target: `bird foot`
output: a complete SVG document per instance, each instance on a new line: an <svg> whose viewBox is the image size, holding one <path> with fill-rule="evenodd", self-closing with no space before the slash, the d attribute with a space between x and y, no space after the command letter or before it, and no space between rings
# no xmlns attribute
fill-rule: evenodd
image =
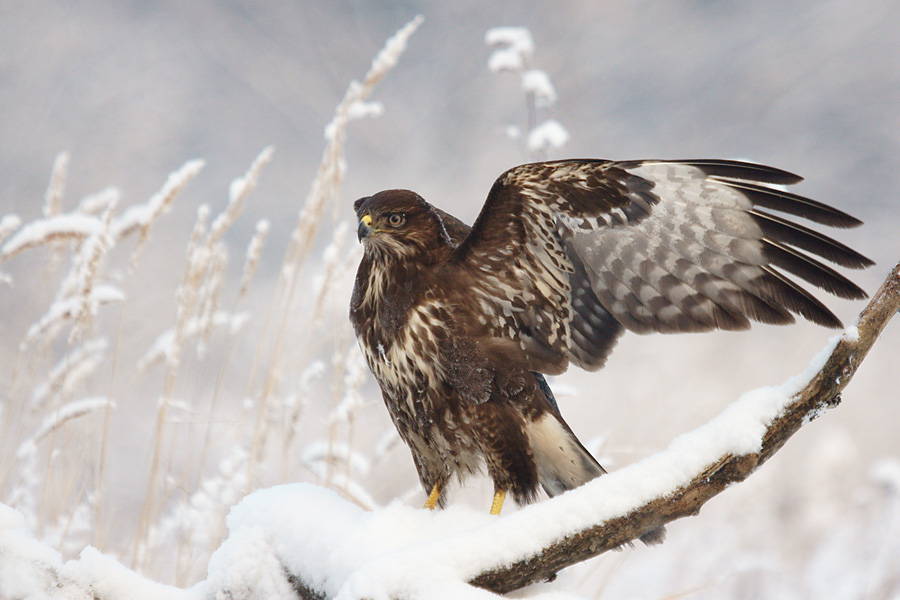
<svg viewBox="0 0 900 600"><path fill-rule="evenodd" d="M424 506L425 509L433 510L435 508L441 493L441 489L439 485L435 484Z"/></svg>
<svg viewBox="0 0 900 600"><path fill-rule="evenodd" d="M506 495L506 490L495 491L495 492L492 504L490 511L490 514L495 515L499 515Z"/></svg>

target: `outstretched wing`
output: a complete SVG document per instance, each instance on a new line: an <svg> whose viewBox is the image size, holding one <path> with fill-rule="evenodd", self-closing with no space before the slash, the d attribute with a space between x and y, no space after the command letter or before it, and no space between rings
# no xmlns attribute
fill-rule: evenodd
<svg viewBox="0 0 900 600"><path fill-rule="evenodd" d="M632 161L569 160L521 165L506 172L496 181L470 233L455 251L454 264L471 272L480 306L498 316L490 335L517 342L524 360L535 370L552 373L564 370L569 361L589 370L600 368L624 328L639 333L748 329L751 321L782 324L794 322L793 312L827 327L840 327L837 317L794 279L799 278L842 298L865 298L863 290L812 255L844 267L861 268L872 264L866 257L824 235L772 212L796 216L838 229L861 224L857 219L829 206L787 192L778 187L799 182L799 176L770 167L734 161Z"/></svg>

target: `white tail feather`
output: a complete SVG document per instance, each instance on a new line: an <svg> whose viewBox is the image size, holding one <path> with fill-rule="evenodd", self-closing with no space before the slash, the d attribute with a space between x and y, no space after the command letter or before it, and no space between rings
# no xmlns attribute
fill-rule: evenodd
<svg viewBox="0 0 900 600"><path fill-rule="evenodd" d="M553 414L548 412L535 421L529 423L526 428L537 466L540 483L549 496L554 496L568 490L573 489L599 476L605 472L599 464L581 444L570 430Z"/></svg>

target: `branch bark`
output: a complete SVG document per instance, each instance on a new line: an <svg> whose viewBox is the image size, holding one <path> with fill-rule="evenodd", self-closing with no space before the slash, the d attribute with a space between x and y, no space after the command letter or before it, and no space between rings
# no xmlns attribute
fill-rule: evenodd
<svg viewBox="0 0 900 600"><path fill-rule="evenodd" d="M673 520L697 514L702 506L732 483L742 481L776 453L794 433L825 410L839 404L841 393L892 316L900 310L900 263L894 267L885 281L859 316L857 324L858 335L842 337L822 368L771 423L763 437L760 453L737 456L725 455L700 473L687 485L634 509L631 513L584 530L537 551L530 558L484 572L471 580L470 584L501 594L515 590L536 582L552 579L559 570L625 544Z"/></svg>

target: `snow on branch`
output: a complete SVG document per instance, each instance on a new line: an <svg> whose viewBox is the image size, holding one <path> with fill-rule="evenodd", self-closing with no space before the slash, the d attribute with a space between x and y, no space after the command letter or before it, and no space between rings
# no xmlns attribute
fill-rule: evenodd
<svg viewBox="0 0 900 600"><path fill-rule="evenodd" d="M84 592L99 600L127 597L169 600L233 599L266 597L335 598L420 598L425 597L488 598L552 578L560 569L618 547L676 519L697 514L703 504L731 484L742 481L780 449L792 434L841 400L840 396L888 321L900 308L900 267L898 263L853 326L832 340L803 373L778 386L749 392L707 424L674 440L667 450L559 496L499 518L458 504L436 513L396 503L371 512L342 499L336 492L309 484L292 484L256 491L233 508L227 519L229 537L210 559L207 580L187 590L150 582L93 548L86 548L78 559L63 563L58 555L26 533L20 513L0 504L0 597L36 595L51 598L69 598ZM80 405L73 414L94 404Z"/></svg>
<svg viewBox="0 0 900 600"><path fill-rule="evenodd" d="M561 569L618 547L676 519L697 514L703 504L731 484L742 481L779 450L793 433L840 401L840 395L890 318L900 309L900 267L899 263L860 315L857 324L832 340L801 374L776 387L749 392L704 426L673 441L667 450L551 500L532 505L499 519L457 505L437 514L395 504L371 514L339 500L334 493L297 485L253 494L234 510L228 523L233 535L244 535L244 529L268 528L264 521L272 520L274 538L268 542L281 550L282 561L300 598L416 597L434 594L441 586L459 596L482 597L474 588L460 589L460 582L501 594L552 578ZM290 522L276 517L283 502L291 516Z"/></svg>

